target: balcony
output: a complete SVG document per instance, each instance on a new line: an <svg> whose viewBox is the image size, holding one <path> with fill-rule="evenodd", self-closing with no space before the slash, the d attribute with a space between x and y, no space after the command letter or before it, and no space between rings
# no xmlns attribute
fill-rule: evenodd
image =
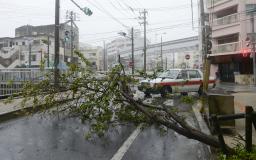
<svg viewBox="0 0 256 160"><path fill-rule="evenodd" d="M229 43L217 45L214 47L213 48L213 54L217 54L228 53L238 53L240 50L240 42L235 42L233 43Z"/></svg>
<svg viewBox="0 0 256 160"><path fill-rule="evenodd" d="M228 7L238 5L240 0L208 0L207 3L207 8L211 11L215 10L214 11L214 12L224 10L222 9L230 8Z"/></svg>
<svg viewBox="0 0 256 160"><path fill-rule="evenodd" d="M213 26L226 25L235 23L239 22L239 14L237 13L230 15L222 17L222 18L215 19L213 22Z"/></svg>
<svg viewBox="0 0 256 160"><path fill-rule="evenodd" d="M226 1L224 0L208 0L207 6L211 6L216 4L220 2L221 1Z"/></svg>

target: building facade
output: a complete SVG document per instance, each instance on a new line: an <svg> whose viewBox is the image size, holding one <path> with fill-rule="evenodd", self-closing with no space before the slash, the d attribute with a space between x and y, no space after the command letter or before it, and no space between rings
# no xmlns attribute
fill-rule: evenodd
<svg viewBox="0 0 256 160"><path fill-rule="evenodd" d="M48 41L48 35L41 34L41 35L30 36L26 36L11 38L8 37L4 38L0 38L0 68L25 68L30 66L32 68L36 68L40 67L43 63L44 62L45 63L45 67L48 67L48 57L49 55L49 67L52 67L54 62L54 38L53 36L49 36L49 44ZM64 49L60 47L60 63L64 62ZM48 55L48 50L49 50L49 54Z"/></svg>
<svg viewBox="0 0 256 160"><path fill-rule="evenodd" d="M13 68L17 67L26 66L35 67L39 67L44 59L48 60L47 55L48 57L48 49L49 51L49 62L50 66L53 66L54 56L54 34L55 30L54 25L47 25L37 26L25 25L15 29L15 37L6 37L0 38L0 68ZM71 27L67 24L60 24L60 63L65 64L66 62L70 62L71 54L71 46L70 35L67 34L67 30L70 34ZM73 46L74 50L79 50L79 32L78 28L73 28L73 33L74 37ZM78 63L78 58L75 54L73 61ZM47 43L49 37L49 48Z"/></svg>
<svg viewBox="0 0 256 160"><path fill-rule="evenodd" d="M153 44L147 46L147 52L146 56L147 66L147 71L152 71L157 70L162 64L164 69L179 68L183 68L187 67L192 68L202 68L202 57L199 51L199 41L198 36L194 36L196 37L192 37L165 42L161 43ZM143 70L144 64L144 53L143 40L141 40L141 46L135 46L134 59L135 70ZM125 67L127 71L131 71L131 67L129 64L131 61L131 46L124 51L119 51L121 62ZM108 52L108 67L117 63L117 55L114 54L110 56ZM185 56L190 55L190 59L186 61ZM162 47L162 57L161 54L161 45Z"/></svg>
<svg viewBox="0 0 256 160"><path fill-rule="evenodd" d="M105 70L104 69L104 61L103 63L104 58L103 56L104 52L103 48L98 46L93 46L86 44L80 44L80 48L79 50L83 55L91 64L94 70L101 71ZM80 62L82 67L86 65L82 62Z"/></svg>
<svg viewBox="0 0 256 160"><path fill-rule="evenodd" d="M132 42L130 38L125 37L121 37L112 41L106 45L107 58L108 62L108 68L110 69L114 67L118 62L118 58L119 54L122 58L122 61L125 62L129 61L130 58L131 60L131 54L129 58L129 56L122 56L128 51L132 52L131 51L132 46ZM144 46L144 38L140 36L140 32L138 31L136 31L136 33L134 36L134 46L135 50ZM149 44L149 41L147 41L147 44Z"/></svg>
<svg viewBox="0 0 256 160"><path fill-rule="evenodd" d="M210 18L210 24L212 31L212 37L213 45L212 54L208 56L210 56L212 60L211 74L214 75L217 71L220 76L220 80L224 82L229 82L244 83L249 84L253 82L253 63L251 46L247 46L247 39L256 35L252 33L252 27L251 14L256 11L256 0L208 0L207 7L209 12ZM254 13L254 20L256 16Z"/></svg>

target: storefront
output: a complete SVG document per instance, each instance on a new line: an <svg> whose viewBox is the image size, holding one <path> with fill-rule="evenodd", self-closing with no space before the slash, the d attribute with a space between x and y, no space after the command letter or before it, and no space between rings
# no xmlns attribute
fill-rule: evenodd
<svg viewBox="0 0 256 160"><path fill-rule="evenodd" d="M248 55L249 56L244 56L241 54L231 54L233 55L228 55L212 56L211 59L212 61L210 62L214 65L217 65L218 67L217 73L219 78L221 82L228 82L242 84L249 84L253 83L252 74L253 76L253 59Z"/></svg>

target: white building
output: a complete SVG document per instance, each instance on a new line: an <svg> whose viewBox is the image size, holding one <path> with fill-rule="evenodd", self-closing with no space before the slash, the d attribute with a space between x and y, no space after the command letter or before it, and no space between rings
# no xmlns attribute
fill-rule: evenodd
<svg viewBox="0 0 256 160"><path fill-rule="evenodd" d="M47 67L48 61L48 36L44 34L40 34L42 35L26 36L11 38L8 37L4 38L0 38L0 68L10 68L25 67L29 67L29 63L31 68L38 68L43 63L41 62L45 62L45 67ZM51 68L53 66L54 58L54 38L53 36L49 36L49 63ZM60 47L60 63L64 62L64 49Z"/></svg>
<svg viewBox="0 0 256 160"><path fill-rule="evenodd" d="M199 43L198 36L194 36L196 37L191 37L187 38L164 42L162 44L163 61L163 65L164 69L187 67L191 68L202 68L202 57L199 51ZM147 53L146 57L147 61L147 70L150 71L156 70L158 66L161 65L161 42L156 44L148 45L147 48ZM129 67L129 63L131 60L131 48L126 46L127 50L117 52L114 47L110 55L108 52L108 62L110 66L117 62L117 55L120 54L122 63L126 68L126 70L131 70ZM142 70L144 66L144 56L143 45L143 40L141 39L139 46L135 44L135 54L134 52L135 58L135 70ZM186 60L185 57L188 54L191 58L188 60ZM118 39L113 42L118 43Z"/></svg>
<svg viewBox="0 0 256 160"><path fill-rule="evenodd" d="M122 61L126 64L128 64L131 59L131 54L128 56L123 56L124 53L125 55L127 50L128 51L131 53L132 44L131 37L131 33L129 33L127 37L121 37L114 40L106 45L106 49L108 62L108 68L110 69L118 63L118 56L119 54L122 58L121 61ZM141 37L140 32L139 30L135 30L134 33L134 46L135 50L138 48L142 48L144 45L144 37ZM147 41L147 44L149 44L149 41Z"/></svg>
<svg viewBox="0 0 256 160"><path fill-rule="evenodd" d="M103 48L98 46L93 46L86 44L80 43L80 46L79 51L83 54L86 59L88 59L94 69L100 71L104 70L103 56L104 52L103 54ZM82 66L84 66L86 65L82 62L80 62Z"/></svg>

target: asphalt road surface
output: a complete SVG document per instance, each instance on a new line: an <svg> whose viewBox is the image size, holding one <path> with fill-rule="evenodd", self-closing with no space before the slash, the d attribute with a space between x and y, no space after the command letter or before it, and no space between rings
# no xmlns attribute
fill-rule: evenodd
<svg viewBox="0 0 256 160"><path fill-rule="evenodd" d="M113 129L110 130L104 138L95 137L91 140L86 140L85 134L88 130L88 126L85 124L81 124L80 120L76 118L65 118L65 116L56 117L56 115L42 114L36 114L32 116L19 118L6 122L0 124L0 159L3 160L198 160L209 159L206 147L199 142L185 138L170 130L163 136L154 126L141 130L132 126L125 126ZM179 105L179 107L184 113L188 117L187 120L191 125L197 126L194 116L189 105ZM159 99L160 103L170 103L179 104L179 97L175 97L174 101L170 99L168 101Z"/></svg>

